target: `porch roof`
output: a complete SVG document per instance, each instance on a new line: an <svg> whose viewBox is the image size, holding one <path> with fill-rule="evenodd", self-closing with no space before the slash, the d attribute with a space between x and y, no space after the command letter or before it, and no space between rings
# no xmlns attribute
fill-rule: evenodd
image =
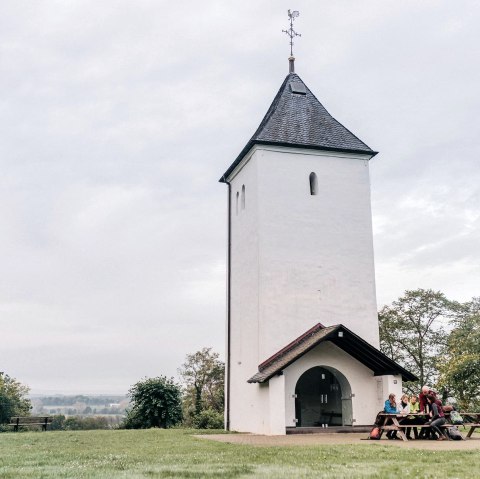
<svg viewBox="0 0 480 479"><path fill-rule="evenodd" d="M363 339L341 324L327 327L319 323L259 365L257 373L248 380L249 383L264 383L301 357L309 351L321 343L328 340L373 371L375 376L390 375L401 375L404 381L416 381L418 378Z"/></svg>

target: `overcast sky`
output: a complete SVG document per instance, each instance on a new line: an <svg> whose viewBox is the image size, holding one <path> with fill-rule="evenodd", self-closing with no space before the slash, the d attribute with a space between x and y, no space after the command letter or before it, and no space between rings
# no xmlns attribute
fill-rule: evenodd
<svg viewBox="0 0 480 479"><path fill-rule="evenodd" d="M409 288L434 288L462 302L480 294L480 61L480 3L476 1L351 0L286 2L282 0L214 1L40 1L2 0L0 12L0 368L30 386L34 392L123 392L143 376L174 375L187 354L209 345L223 355L225 330L226 186L217 181L255 131L288 71L287 8L301 11L295 27L303 35L295 42L296 71L332 115L379 153L371 162L371 174L378 305L389 303Z"/></svg>

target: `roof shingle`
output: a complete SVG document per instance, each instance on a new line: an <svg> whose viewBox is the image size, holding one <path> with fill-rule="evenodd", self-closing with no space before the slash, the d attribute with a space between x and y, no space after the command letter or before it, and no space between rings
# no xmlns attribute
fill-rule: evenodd
<svg viewBox="0 0 480 479"><path fill-rule="evenodd" d="M264 383L304 355L322 342L329 341L373 371L375 376L386 375L401 375L404 381L414 381L419 379L383 353L341 324L333 326L325 327L319 323L291 343L258 366L259 371L247 381L251 383Z"/></svg>
<svg viewBox="0 0 480 479"><path fill-rule="evenodd" d="M254 144L261 144L290 146L357 153L365 153L375 156L375 152L340 123L333 118L296 73L289 73L285 79L265 116L254 134L235 161L228 169L219 181L225 181L230 174Z"/></svg>

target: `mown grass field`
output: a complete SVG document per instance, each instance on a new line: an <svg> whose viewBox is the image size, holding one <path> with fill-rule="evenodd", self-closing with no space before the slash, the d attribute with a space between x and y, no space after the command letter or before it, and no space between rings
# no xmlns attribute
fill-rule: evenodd
<svg viewBox="0 0 480 479"><path fill-rule="evenodd" d="M6 433L0 434L0 479L85 478L111 479L116 478L289 478L397 478L434 479L449 478L470 478L479 477L479 450L435 451L393 448L379 443L371 444L318 446L260 447L223 443L193 437L196 430L139 430Z"/></svg>

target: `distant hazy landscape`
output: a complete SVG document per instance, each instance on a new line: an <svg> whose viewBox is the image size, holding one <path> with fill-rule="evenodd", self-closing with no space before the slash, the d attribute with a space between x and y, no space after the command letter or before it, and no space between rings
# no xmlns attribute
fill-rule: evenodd
<svg viewBox="0 0 480 479"><path fill-rule="evenodd" d="M119 424L124 417L129 401L126 395L84 395L80 394L76 395L39 395L30 395L33 408L31 412L34 415L62 415L67 418L72 416L83 417L106 417L108 425L112 427Z"/></svg>

